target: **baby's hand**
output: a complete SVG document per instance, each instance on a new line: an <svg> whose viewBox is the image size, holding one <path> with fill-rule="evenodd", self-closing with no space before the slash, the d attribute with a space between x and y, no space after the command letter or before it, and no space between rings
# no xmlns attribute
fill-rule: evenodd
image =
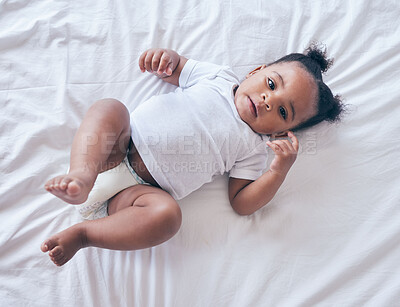
<svg viewBox="0 0 400 307"><path fill-rule="evenodd" d="M270 166L270 170L279 174L286 175L290 168L296 160L299 147L298 139L296 137L292 132L288 132L288 135L292 142L288 140L275 140L271 142L267 142L267 145L275 152L275 157Z"/></svg>
<svg viewBox="0 0 400 307"><path fill-rule="evenodd" d="M139 61L139 66L141 71L143 72L147 71L155 74L161 77L166 77L171 76L173 72L177 66L179 62L180 57L174 50L156 48L154 49L150 49L146 51L140 56Z"/></svg>

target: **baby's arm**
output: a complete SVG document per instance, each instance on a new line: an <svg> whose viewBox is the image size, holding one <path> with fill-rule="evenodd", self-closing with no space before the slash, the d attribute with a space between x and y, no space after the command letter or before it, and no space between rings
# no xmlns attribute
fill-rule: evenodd
<svg viewBox="0 0 400 307"><path fill-rule="evenodd" d="M296 136L290 131L288 135L292 141L286 140L276 140L272 142L267 142L267 145L275 152L275 157L270 166L270 169L255 181L234 178L230 178L229 183L229 197L231 205L236 212L241 215L250 215L268 203L274 196L283 182L288 172L296 159L299 146Z"/></svg>
<svg viewBox="0 0 400 307"><path fill-rule="evenodd" d="M179 86L179 77L182 70L187 60L185 57L181 56L176 52L172 50L168 49L163 49L157 48L155 49L150 49L146 51L140 56L139 61L139 66L142 72L147 71L156 75L165 81L174 85Z"/></svg>

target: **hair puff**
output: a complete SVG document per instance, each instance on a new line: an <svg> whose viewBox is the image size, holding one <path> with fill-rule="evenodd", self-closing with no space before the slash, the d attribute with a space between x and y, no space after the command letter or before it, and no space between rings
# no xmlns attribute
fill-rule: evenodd
<svg viewBox="0 0 400 307"><path fill-rule="evenodd" d="M326 73L332 65L335 59L331 58L327 58L327 54L326 47L322 45L315 42L314 42L306 49L305 54L307 56L317 63L320 68L322 73Z"/></svg>

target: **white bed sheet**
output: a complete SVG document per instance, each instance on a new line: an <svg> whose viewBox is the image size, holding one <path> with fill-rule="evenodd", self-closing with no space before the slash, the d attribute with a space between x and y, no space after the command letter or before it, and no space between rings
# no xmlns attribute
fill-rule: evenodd
<svg viewBox="0 0 400 307"><path fill-rule="evenodd" d="M400 88L398 84L400 72L400 6L398 1L325 1L197 0L175 1L65 1L2 1L0 7L0 306L325 306L400 306L400 170L399 148ZM176 237L158 247L139 251L123 252L89 248L82 250L65 266L58 268L38 249L43 239L81 220L75 209L43 191L43 182L67 168L72 138L85 112L95 100L106 97L118 98L131 109L148 96L169 91L174 88L149 74L141 74L136 63L140 53L150 47L169 47L190 58L230 65L242 77L257 65L270 62L287 53L302 51L313 40L323 41L337 61L325 79L335 93L342 94L351 111L337 127L324 124L300 134L301 152L286 181L269 205L249 217L239 217L230 207L227 196L227 178L223 175L181 201L183 224Z"/></svg>

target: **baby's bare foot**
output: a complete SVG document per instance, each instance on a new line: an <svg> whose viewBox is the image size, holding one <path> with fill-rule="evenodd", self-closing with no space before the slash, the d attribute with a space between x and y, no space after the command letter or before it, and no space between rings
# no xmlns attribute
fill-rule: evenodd
<svg viewBox="0 0 400 307"><path fill-rule="evenodd" d="M71 172L67 174L55 177L48 181L45 185L45 189L49 192L53 194L63 200L71 204L80 204L86 201L87 197L93 186L95 178L91 175L86 172Z"/></svg>
<svg viewBox="0 0 400 307"><path fill-rule="evenodd" d="M41 247L42 252L49 252L50 259L58 266L62 266L72 258L78 250L82 248L87 246L84 228L79 223L55 235L44 241Z"/></svg>

